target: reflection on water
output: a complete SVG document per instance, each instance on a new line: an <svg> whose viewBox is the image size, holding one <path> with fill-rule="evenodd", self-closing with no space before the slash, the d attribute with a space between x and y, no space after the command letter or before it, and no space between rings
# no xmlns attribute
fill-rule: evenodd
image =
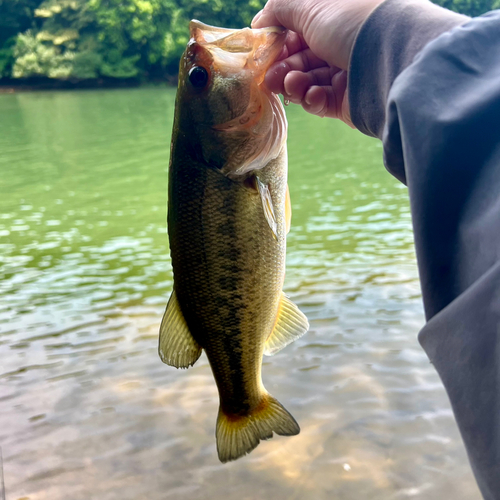
<svg viewBox="0 0 500 500"><path fill-rule="evenodd" d="M308 116L296 107L289 106L290 189L294 213L288 243L286 291L310 318L311 332L272 358L264 358L264 384L301 423L301 435L291 438L277 437L261 444L250 456L223 466L216 458L214 428L218 405L215 385L205 356L189 371L179 371L162 364L157 355L157 330L172 284L166 233L166 175L174 90L145 89L107 92L41 93L0 95L0 444L3 448L7 499L124 500L177 498L292 499L480 499L443 388L415 337L423 323L406 190L382 169L380 144L337 123Z"/></svg>

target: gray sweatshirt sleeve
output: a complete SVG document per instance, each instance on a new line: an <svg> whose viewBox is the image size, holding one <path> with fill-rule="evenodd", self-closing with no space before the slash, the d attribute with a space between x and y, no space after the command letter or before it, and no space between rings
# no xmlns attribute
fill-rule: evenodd
<svg viewBox="0 0 500 500"><path fill-rule="evenodd" d="M389 171L408 186L418 264L427 323L419 335L419 340L444 383L475 475L484 498L490 500L500 500L500 10L470 20L437 11L433 22L429 5L412 0L388 0L372 13L358 35L351 61L351 74L348 88L353 122L363 132L383 139L385 164ZM412 18L406 15L409 4L414 11Z"/></svg>

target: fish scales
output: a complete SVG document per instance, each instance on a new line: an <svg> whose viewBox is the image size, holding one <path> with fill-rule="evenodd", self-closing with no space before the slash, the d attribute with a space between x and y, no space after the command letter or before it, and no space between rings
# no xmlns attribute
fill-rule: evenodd
<svg viewBox="0 0 500 500"><path fill-rule="evenodd" d="M205 349L219 391L220 407L216 431L218 453L221 461L233 460L251 451L263 439L268 439L274 433L292 435L300 432L297 423L281 404L266 391L261 380L262 355L276 352L307 330L307 318L282 294L285 266L287 219L287 190L286 123L280 101L262 86L263 74L283 45L283 33L279 30L228 30L210 27L193 20L190 26L192 37L181 63L169 171L168 227L174 280L174 288L160 330L160 355L163 361L177 367L190 367ZM216 52L228 44L234 57L234 42L243 44L244 64ZM268 44L269 48L265 64L250 55L244 43L251 43L255 54ZM233 69L240 64L240 72ZM244 69L253 64L253 70Z"/></svg>
<svg viewBox="0 0 500 500"><path fill-rule="evenodd" d="M277 216L280 220L278 238L274 237L263 214L261 200L257 192L231 180L217 171L191 160L180 163L183 169L170 169L169 218L169 230L171 234L171 252L177 295L186 321L194 338L207 353L221 394L221 404L233 414L249 409L259 392L260 367L264 343L271 332L275 322L282 283L285 261L285 222L279 208L284 205L286 185L280 180L279 172L284 169L281 155L266 168L276 187L275 192Z"/></svg>

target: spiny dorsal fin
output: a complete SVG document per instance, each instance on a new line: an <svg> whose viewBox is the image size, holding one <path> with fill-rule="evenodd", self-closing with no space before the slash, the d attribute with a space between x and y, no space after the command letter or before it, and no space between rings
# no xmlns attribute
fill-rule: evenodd
<svg viewBox="0 0 500 500"><path fill-rule="evenodd" d="M202 349L192 336L181 310L174 290L171 295L164 315L160 326L159 349L159 354L162 361L167 364L179 368L187 368L193 365L201 355Z"/></svg>
<svg viewBox="0 0 500 500"><path fill-rule="evenodd" d="M283 292L281 300L276 323L272 332L269 336L264 346L264 355L273 355L300 337L307 332L309 325L307 318L289 298Z"/></svg>
<svg viewBox="0 0 500 500"><path fill-rule="evenodd" d="M286 230L286 234L288 234L290 230L291 226L291 222L292 212L289 188L287 184L285 203L285 216Z"/></svg>
<svg viewBox="0 0 500 500"><path fill-rule="evenodd" d="M258 189L262 202L265 217L272 231L275 238L277 238L277 223L273 203L270 191L268 186L260 181L260 179L256 176L257 185Z"/></svg>

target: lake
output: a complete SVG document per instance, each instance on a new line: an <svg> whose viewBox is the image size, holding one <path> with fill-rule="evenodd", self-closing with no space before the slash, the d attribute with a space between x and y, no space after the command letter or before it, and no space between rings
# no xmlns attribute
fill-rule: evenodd
<svg viewBox="0 0 500 500"><path fill-rule="evenodd" d="M311 332L273 357L264 358L263 376L266 387L294 415L301 427L301 435L264 441L249 456L225 465L218 462L214 437L218 403L216 387L205 355L188 371L162 365L157 353L158 327L173 284L166 228L167 172L175 90L161 87L129 90L0 94L0 433L7 500L75 500L252 499L295 500L480 499L443 386L416 338L424 323L406 188L384 171L381 144L335 121L309 116L297 106L289 105L289 182L293 213L288 243L285 291L309 317Z"/></svg>

